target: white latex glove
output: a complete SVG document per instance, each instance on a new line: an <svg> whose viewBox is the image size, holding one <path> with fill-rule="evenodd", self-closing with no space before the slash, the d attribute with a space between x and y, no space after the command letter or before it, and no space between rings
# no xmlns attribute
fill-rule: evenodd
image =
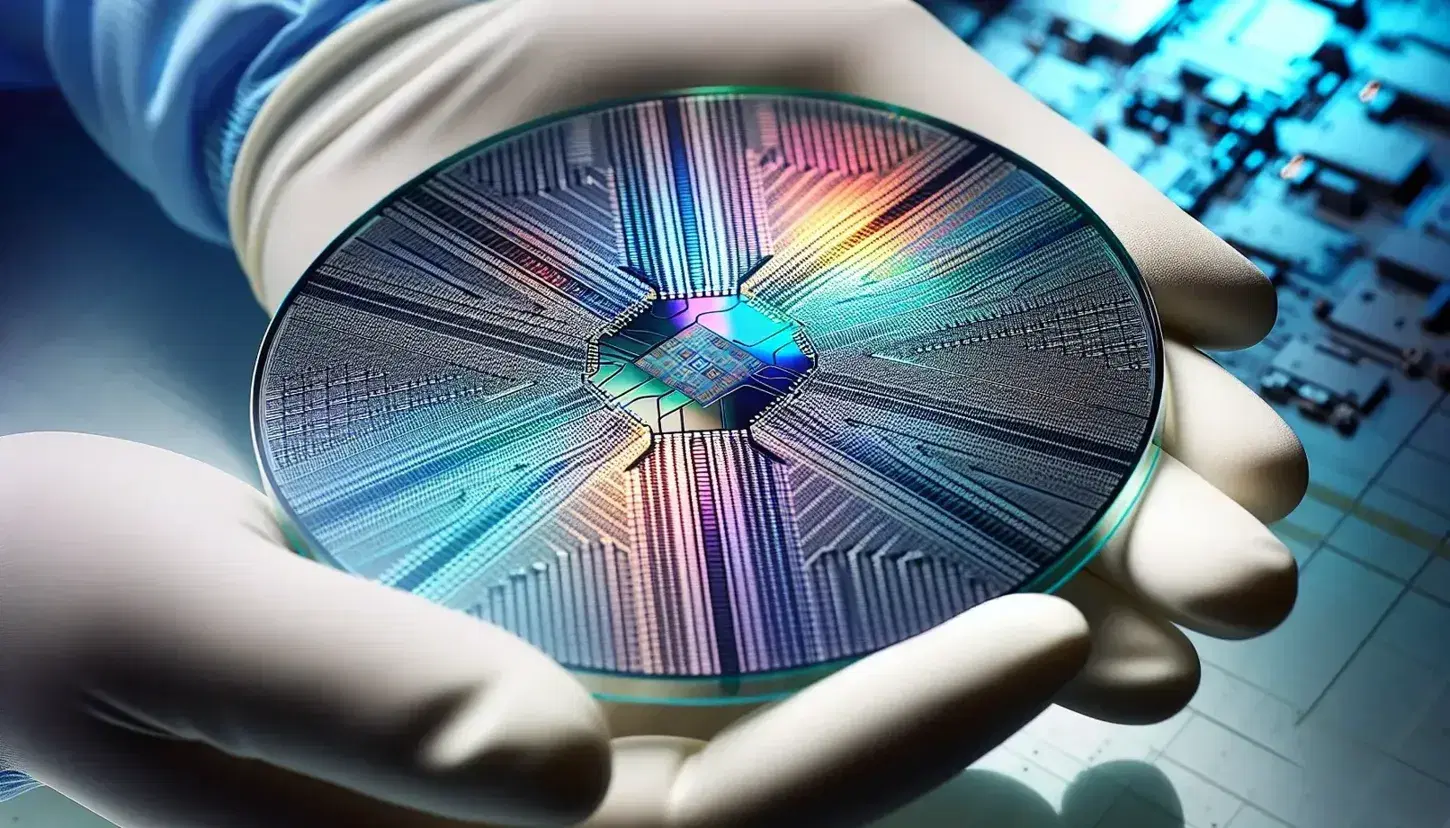
<svg viewBox="0 0 1450 828"><path fill-rule="evenodd" d="M1086 625L1068 603L1045 595L1009 595L849 668L724 733L709 745L681 738L626 737L613 743L602 710L562 667L509 633L413 596L312 563L287 549L263 494L201 463L147 446L85 435L46 433L0 438L0 720L0 761L23 770L125 828L458 828L487 824L563 824L586 818L609 789L610 799L590 824L639 828L666 826L863 824L939 784L1034 717L1082 664L1088 650Z"/></svg>
<svg viewBox="0 0 1450 828"><path fill-rule="evenodd" d="M1124 722L1158 721L1183 707L1198 685L1197 655L1175 624L1226 638L1248 637L1272 629L1288 614L1296 596L1297 570L1290 552L1262 525L1285 516L1301 500L1308 483L1307 459L1295 435L1267 404L1197 350L1249 347L1269 332L1277 310L1275 289L1253 265L1172 203L1107 150L1007 79L912 0L392 0L317 47L269 99L241 149L230 194L231 237L260 302L274 310L306 266L361 212L430 167L493 134L539 117L599 101L699 86L788 87L844 93L906 107L958 124L1018 153L1072 189L1117 234L1148 283L1166 330L1165 455L1132 523L1123 527L1089 570L1062 591L1093 624L1093 660L1060 700L1083 713Z"/></svg>
<svg viewBox="0 0 1450 828"><path fill-rule="evenodd" d="M1057 699L1086 713L1127 722L1158 719L1179 709L1197 685L1197 657L1173 622L1222 636L1249 636L1277 625L1294 601L1294 559L1259 521L1281 517L1302 497L1307 470L1300 445L1268 407L1192 347L1244 347L1265 334L1274 315L1274 291L1251 266L1092 141L1018 89L908 0L490 0L392 0L323 41L270 99L245 142L231 189L234 241L261 300L271 310L323 246L362 212L424 169L487 136L532 118L601 99L700 85L788 86L850 93L910 107L965 126L1024 155L1078 193L1120 237L1148 281L1170 334L1167 452L1135 518L1062 596L1014 596L989 603L731 725L724 710L600 709L560 667L510 635L424 601L314 564L288 553L261 494L217 472L166 452L100 438L53 434L0 438L0 763L22 769L127 828L447 826L579 820L605 799L588 823L601 826L862 825L942 782Z"/></svg>

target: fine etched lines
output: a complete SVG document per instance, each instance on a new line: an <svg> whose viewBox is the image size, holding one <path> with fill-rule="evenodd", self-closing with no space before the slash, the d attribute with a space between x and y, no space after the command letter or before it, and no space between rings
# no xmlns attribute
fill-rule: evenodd
<svg viewBox="0 0 1450 828"><path fill-rule="evenodd" d="M496 141L401 191L309 271L280 313L264 361L255 417L268 477L313 551L345 568L503 625L573 668L659 677L742 677L834 661L886 646L1053 571L1100 522L1140 464L1155 422L1158 382L1157 333L1133 273L1094 221L1035 172L978 138L881 108L823 98L715 92L618 105L567 117Z"/></svg>

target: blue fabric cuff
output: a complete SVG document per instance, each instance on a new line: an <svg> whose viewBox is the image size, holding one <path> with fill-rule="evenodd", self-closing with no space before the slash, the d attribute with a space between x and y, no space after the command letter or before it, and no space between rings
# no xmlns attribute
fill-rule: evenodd
<svg viewBox="0 0 1450 828"><path fill-rule="evenodd" d="M203 155L207 181L221 216L226 217L229 189L233 170L244 139L262 106L300 58L324 37L385 0L348 0L347 4L353 7L346 15L299 40L277 41L274 67L261 65L256 73L244 78L224 116L216 119L203 137Z"/></svg>
<svg viewBox="0 0 1450 828"><path fill-rule="evenodd" d="M0 0L0 26L7 27L7 41L22 55L43 53L55 82L95 141L134 179L151 192L173 221L196 235L227 244L226 204L232 169L245 134L267 98L303 56L330 33L385 0L19 0Z"/></svg>
<svg viewBox="0 0 1450 828"><path fill-rule="evenodd" d="M8 800L42 786L26 775L17 771L0 770L0 802Z"/></svg>

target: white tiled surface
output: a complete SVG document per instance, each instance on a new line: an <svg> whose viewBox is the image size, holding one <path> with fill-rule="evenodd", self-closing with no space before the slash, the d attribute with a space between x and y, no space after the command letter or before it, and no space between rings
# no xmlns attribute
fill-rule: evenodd
<svg viewBox="0 0 1450 828"><path fill-rule="evenodd" d="M1431 560L1414 581L1415 588L1425 594L1450 604L1450 558L1438 556Z"/></svg>
<svg viewBox="0 0 1450 828"><path fill-rule="evenodd" d="M1227 828L1289 828L1286 824L1251 806L1245 806L1228 825Z"/></svg>
<svg viewBox="0 0 1450 828"><path fill-rule="evenodd" d="M885 823L893 828L933 828L958 825L1103 828L1450 828L1450 543L1450 448L1436 441L1446 436L1445 403L1416 430L1414 444L1378 468L1337 475L1321 472L1311 497L1277 529L1301 562L1300 600L1291 618L1275 632L1252 642L1225 642L1190 633L1205 663L1202 684L1189 709L1167 723L1149 728L1112 727L1054 708L953 785ZM982 794L981 772L998 771L1020 786L1014 798L992 788L993 808L983 822L969 816Z"/></svg>
<svg viewBox="0 0 1450 828"><path fill-rule="evenodd" d="M1394 648L1372 639L1359 651L1305 720L1305 724L1333 728L1381 749L1390 750L1407 738L1413 730L1423 724L1423 716L1438 696L1444 678L1436 671L1406 656Z"/></svg>
<svg viewBox="0 0 1450 828"><path fill-rule="evenodd" d="M1438 411L1423 422L1411 437L1410 444L1419 450L1450 462L1450 415L1442 411Z"/></svg>
<svg viewBox="0 0 1450 828"><path fill-rule="evenodd" d="M1330 549L1321 549L1302 570L1300 595L1293 614L1279 629L1249 645L1190 634L1204 661L1230 672L1261 688L1271 689L1279 697L1299 709L1306 709L1320 696L1367 637L1401 591L1404 585Z"/></svg>
<svg viewBox="0 0 1450 828"><path fill-rule="evenodd" d="M1328 541L1336 550L1400 580L1412 579L1431 556L1431 552L1416 544L1398 537L1354 515L1348 515L1329 537Z"/></svg>

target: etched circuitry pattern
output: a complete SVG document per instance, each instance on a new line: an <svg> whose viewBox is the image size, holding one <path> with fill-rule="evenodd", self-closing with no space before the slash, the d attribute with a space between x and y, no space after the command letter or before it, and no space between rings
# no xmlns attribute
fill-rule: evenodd
<svg viewBox="0 0 1450 828"><path fill-rule="evenodd" d="M1033 169L969 133L879 106L829 98L719 90L624 104L560 118L495 140L405 188L337 243L307 273L274 321L257 379L255 426L267 480L307 551L346 569L502 624L576 670L668 679L772 674L861 655L916 634L998 594L1033 587L1092 551L1084 545L1141 470L1156 426L1161 373L1156 323L1133 269L1091 216Z"/></svg>

